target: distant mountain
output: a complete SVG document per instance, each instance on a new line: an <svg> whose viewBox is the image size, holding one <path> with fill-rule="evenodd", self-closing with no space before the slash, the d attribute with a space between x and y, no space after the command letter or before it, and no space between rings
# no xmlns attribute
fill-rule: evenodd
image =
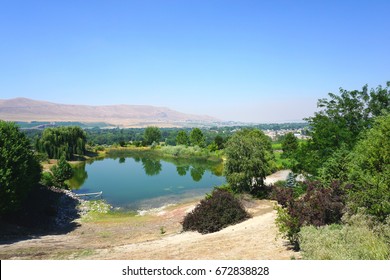
<svg viewBox="0 0 390 280"><path fill-rule="evenodd" d="M98 122L102 122L125 127L142 127L150 125L154 125L162 127L177 126L185 126L191 124L196 124L218 122L219 120L210 116L185 114L165 107L159 107L143 105L122 105L100 106L74 105L60 104L23 98L7 99L0 99L0 119L10 121L22 121L26 122L33 121L40 121L83 122L87 123Z"/></svg>

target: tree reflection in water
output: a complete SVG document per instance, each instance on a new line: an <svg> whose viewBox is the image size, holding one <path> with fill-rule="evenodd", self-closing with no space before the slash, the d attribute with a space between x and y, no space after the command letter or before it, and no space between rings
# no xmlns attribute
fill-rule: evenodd
<svg viewBox="0 0 390 280"><path fill-rule="evenodd" d="M157 175L161 172L162 168L162 166L160 160L158 160L150 158L142 158L141 160L146 174L149 176L153 176Z"/></svg>
<svg viewBox="0 0 390 280"><path fill-rule="evenodd" d="M190 173L192 178L195 182L199 182L202 178L205 172L205 168L201 167L202 166L197 166L192 168Z"/></svg>
<svg viewBox="0 0 390 280"><path fill-rule="evenodd" d="M189 170L190 166L186 165L188 166L177 166L176 169L179 176L185 176Z"/></svg>
<svg viewBox="0 0 390 280"><path fill-rule="evenodd" d="M88 177L88 173L86 172L85 167L86 163L84 162L81 163L74 166L73 167L74 173L73 177L69 180L66 182L69 184L70 188L76 190L80 188L84 183Z"/></svg>

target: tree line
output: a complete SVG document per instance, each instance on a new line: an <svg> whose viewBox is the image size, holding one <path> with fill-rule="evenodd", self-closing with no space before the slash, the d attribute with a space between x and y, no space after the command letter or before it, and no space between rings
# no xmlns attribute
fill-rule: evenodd
<svg viewBox="0 0 390 280"><path fill-rule="evenodd" d="M146 145L144 136L146 128L113 128L111 129L95 127L96 128L82 128L86 135L86 144L90 146L109 145L125 145L131 142L135 142L141 145ZM204 138L204 145L208 146L214 142L216 136L222 137L225 141L236 131L250 127L262 130L279 130L284 129L293 130L295 129L304 131L307 127L307 123L288 123L286 124L264 124L248 126L230 126L218 127L202 128L200 129ZM193 128L159 128L161 135L160 141L172 146L178 145L177 136L184 133L189 137L190 134ZM38 129L32 129L24 128L23 130L32 141L35 141L39 138L41 138L44 130ZM178 143L189 143L184 139L185 140Z"/></svg>

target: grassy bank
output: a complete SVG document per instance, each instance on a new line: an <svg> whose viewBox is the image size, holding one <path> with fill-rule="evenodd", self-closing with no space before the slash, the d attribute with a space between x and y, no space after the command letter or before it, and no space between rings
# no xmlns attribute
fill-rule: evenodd
<svg viewBox="0 0 390 280"><path fill-rule="evenodd" d="M207 161L221 162L223 159L223 151L216 151L212 152L205 148L201 148L197 146L189 146L180 145L176 146L167 146L145 147L137 147L133 146L121 147L116 147L106 148L105 151L100 153L100 155L111 156L122 156L127 154L136 155L144 155L157 156L163 158L190 159L209 160Z"/></svg>
<svg viewBox="0 0 390 280"><path fill-rule="evenodd" d="M390 245L389 241L390 231L390 224L388 223L374 225L368 216L358 214L349 217L343 224L332 224L321 227L307 226L303 227L300 233L302 255L304 259L315 260L388 260L390 257Z"/></svg>

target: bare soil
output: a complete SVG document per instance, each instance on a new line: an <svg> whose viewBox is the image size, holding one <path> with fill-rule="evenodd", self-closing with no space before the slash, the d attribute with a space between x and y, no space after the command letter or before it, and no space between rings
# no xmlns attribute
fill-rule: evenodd
<svg viewBox="0 0 390 280"><path fill-rule="evenodd" d="M276 213L273 208L275 202L267 200L245 200L244 205L253 217L239 224L228 227L218 232L204 235L196 232L182 232L181 222L186 214L192 210L199 201L199 197L186 203L171 206L148 212L141 216L125 215L109 215L88 221L81 219L75 221L80 225L66 234L34 236L0 244L0 259L112 259L116 260L143 259L189 259L193 260L198 259L251 259L266 259L279 260L295 258L299 258L299 253L292 251L289 247L287 242L279 237L275 222Z"/></svg>

